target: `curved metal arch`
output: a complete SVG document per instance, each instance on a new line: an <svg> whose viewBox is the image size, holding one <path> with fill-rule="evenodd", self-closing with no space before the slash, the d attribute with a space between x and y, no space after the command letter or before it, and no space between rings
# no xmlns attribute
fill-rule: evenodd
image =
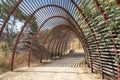
<svg viewBox="0 0 120 80"><path fill-rule="evenodd" d="M94 1L98 8L101 13L101 14L103 17L107 25L109 22L105 12L101 6L101 4L99 4L98 0L94 0Z"/></svg>
<svg viewBox="0 0 120 80"><path fill-rule="evenodd" d="M71 37L67 37L66 42L65 40L63 48L64 56L66 51L67 51L68 41L70 38Z"/></svg>
<svg viewBox="0 0 120 80"><path fill-rule="evenodd" d="M53 41L56 35L53 36L54 38L52 38L48 46L48 51L50 48L50 46ZM67 33L66 32L66 34L67 34Z"/></svg>
<svg viewBox="0 0 120 80"><path fill-rule="evenodd" d="M45 23L46 22L50 19L55 18L54 16L52 17L51 17L45 20L42 26L41 25L41 29L42 27ZM57 16L55 17L60 17L65 19L65 20L69 21L70 24L70 21L66 18L62 16ZM37 37L38 32L36 35ZM39 28L38 31L39 33ZM33 40L32 42L34 42ZM35 39L35 38L34 37L34 39ZM31 51L30 50L30 52L31 52ZM28 54L29 54L29 53L28 52Z"/></svg>
<svg viewBox="0 0 120 80"><path fill-rule="evenodd" d="M74 7L75 5L77 9L78 9L85 20L85 21L88 25L88 29L89 27L92 34L93 38L96 43L96 48L98 52L99 56L101 54L99 50L99 47L97 42L96 35L95 36L94 31L91 27L90 22L87 18L83 12L73 0L70 1L74 4ZM108 19L104 16L106 15L103 15L105 20L106 20L106 23L108 23L108 20L105 19ZM92 65L91 67L92 71L91 69L92 73L93 71ZM98 0L93 0L96 2ZM101 72L102 74L103 74L103 72ZM102 69L100 70L102 71ZM103 75L102 76L103 79Z"/></svg>
<svg viewBox="0 0 120 80"><path fill-rule="evenodd" d="M71 41L73 37L74 36L70 36L70 38L69 36L66 42L68 43L66 44L67 46L69 42L69 45ZM64 49L64 51L67 49L61 48L62 49ZM63 45L65 45L64 42ZM61 50L61 51L62 51L63 50Z"/></svg>
<svg viewBox="0 0 120 80"><path fill-rule="evenodd" d="M43 22L42 26L49 20L53 18L62 18L66 20L73 25L69 20L69 19L66 18L62 16L53 16L47 19ZM40 30L39 28L38 30ZM45 44L45 43L44 42L44 44Z"/></svg>
<svg viewBox="0 0 120 80"><path fill-rule="evenodd" d="M34 11L33 15L39 10L45 7L54 6L54 7L58 7L62 9L68 13L69 13L69 15L71 14L62 7L57 5L45 5L47 6L43 6L39 8L35 11Z"/></svg>
<svg viewBox="0 0 120 80"><path fill-rule="evenodd" d="M46 41L47 41L49 37L52 32L52 30L48 35L44 41L43 47L45 47ZM62 26L59 28L61 28L66 29L62 27ZM56 28L58 27L54 27L54 29ZM62 36L64 34L59 35Z"/></svg>
<svg viewBox="0 0 120 80"><path fill-rule="evenodd" d="M62 26L59 26L59 27L54 27L54 29L51 29L57 31L55 33L54 41L56 42L57 40L56 39L58 38L58 36L61 36L61 34L65 34L61 32L64 29ZM41 55L41 58L40 58L42 62L42 55L43 55L43 51ZM53 52L53 47L52 48L51 50ZM53 46L55 45L55 43L53 43ZM49 56L47 55L47 57ZM50 31L53 32L53 31ZM60 33L62 33L60 34ZM50 36L50 35L49 35ZM49 50L48 50L49 51Z"/></svg>
<svg viewBox="0 0 120 80"><path fill-rule="evenodd" d="M65 32L64 31L62 35L60 32L60 37L61 35L60 40L59 38L57 43L57 40L55 40L53 47L52 45L52 50L53 52L53 48L56 47L55 51L52 53L55 53L55 57L57 55L56 51L58 44L59 40L60 41L65 38L63 37L67 34L70 34L68 32L72 30L69 30L69 27Z"/></svg>
<svg viewBox="0 0 120 80"><path fill-rule="evenodd" d="M51 7L49 6L57 7L61 9L66 11L68 14L68 11L64 8L60 6L56 5L51 5L53 4L49 5L42 6L35 10L29 17L25 22L19 34L18 35L17 40L16 38L16 43L15 43L12 56L11 67L12 67L11 70L12 71L14 70L12 69L13 67L14 56L16 51L17 45L19 41L21 35L24 29L28 23L37 11L38 11L46 7Z"/></svg>
<svg viewBox="0 0 120 80"><path fill-rule="evenodd" d="M57 43L56 42L57 46L56 44L56 49L55 50L57 51L55 51L59 57L59 50L58 52L59 48L60 44L61 46L61 41L62 43L64 39L67 34L66 34L62 36L64 37L60 39L59 39ZM71 34L69 30L67 30L67 33L70 35Z"/></svg>
<svg viewBox="0 0 120 80"><path fill-rule="evenodd" d="M114 42L114 38L112 33L110 33L110 34L112 38L112 40L114 44L113 43L115 50L115 54L117 52L116 48L117 50L116 45ZM120 2L118 3L119 0L115 0L117 3L120 8ZM104 18L106 19L108 18L103 15L105 14L102 14ZM2 32L3 31L0 31L0 36ZM101 10L102 13L103 13L105 12ZM75 10L74 12L71 14L74 14ZM86 21L87 23L87 19L85 19ZM87 45L87 41L85 41L86 43ZM99 48L98 45L97 47ZM73 20L72 22L74 22ZM3 26L2 28L4 28ZM75 17L76 17L76 16L75 15ZM84 34L83 33L83 35L84 35ZM93 34L93 36L94 36L94 35ZM97 35L96 34L96 36L97 36ZM99 40L98 39L98 41L99 41ZM88 45L89 45L89 44L88 43ZM118 72L119 72L119 71L118 70ZM119 75L118 76L119 78Z"/></svg>
<svg viewBox="0 0 120 80"><path fill-rule="evenodd" d="M81 8L79 8L77 4L72 0L71 1L81 14L83 17L88 26L88 28L89 28L91 32L93 37L94 37L94 41L97 42L96 35L95 36L94 31L91 27L90 22L86 16L85 15ZM96 45L97 45L97 44L96 43Z"/></svg>
<svg viewBox="0 0 120 80"><path fill-rule="evenodd" d="M45 23L54 18L62 18L68 21L70 21L68 19L62 16L53 16L51 17L50 17L44 21L40 27L36 32L33 37L32 40L28 53L29 57L28 58L29 63L30 61L30 56L32 47L35 40L38 35L39 32L44 25ZM43 44L44 47L45 44L47 39L46 38ZM49 38L50 33L48 36ZM30 66L29 64L28 66Z"/></svg>
<svg viewBox="0 0 120 80"><path fill-rule="evenodd" d="M58 35L60 35L59 30L60 32L59 28L57 32L59 34L55 35L57 34L53 35L53 36L49 43L48 48L49 51L50 46L53 41L53 40L57 41L55 40ZM68 29L66 27L62 27L62 29ZM52 52L53 50L53 48L54 44L52 47ZM56 42L52 43L55 44L55 43Z"/></svg>
<svg viewBox="0 0 120 80"><path fill-rule="evenodd" d="M18 5L18 6L13 7L16 8L20 5L19 4L24 0L19 0ZM12 12L16 11L15 10L15 9L11 11ZM0 31L1 34L3 32L1 31Z"/></svg>
<svg viewBox="0 0 120 80"><path fill-rule="evenodd" d="M55 33L52 38L51 40L50 38L50 41L48 45L47 49L49 52L50 45L52 41L57 35ZM52 55L51 56L52 58Z"/></svg>
<svg viewBox="0 0 120 80"><path fill-rule="evenodd" d="M8 15L4 21L4 22L0 31L0 37L5 27L11 16L21 3L23 0L19 0L15 5L10 11Z"/></svg>
<svg viewBox="0 0 120 80"><path fill-rule="evenodd" d="M56 56L56 52L54 55L55 50L54 52L54 48L56 44L57 40L56 40L58 36L62 36L61 35L59 32L57 36L55 40L54 38L53 44L51 49L53 52L54 56ZM66 32L63 32L63 36L65 33L68 34Z"/></svg>
<svg viewBox="0 0 120 80"><path fill-rule="evenodd" d="M66 37L68 37L69 34L65 34L61 40L60 41L61 44L58 46L58 52L60 55L61 57L63 55L62 50L62 45L64 44Z"/></svg>
<svg viewBox="0 0 120 80"><path fill-rule="evenodd" d="M71 28L67 25L60 25L68 28ZM75 32L72 28L71 30L75 33ZM76 33L77 37L79 37L78 33L77 35ZM59 24L58 26L60 26ZM49 43L49 45L50 45L50 44ZM48 49L49 51L49 48Z"/></svg>
<svg viewBox="0 0 120 80"><path fill-rule="evenodd" d="M25 22L24 25L23 25L21 30L19 34L18 35L17 40L16 38L16 42L14 46L12 57L11 66L12 67L13 67L13 64L14 58L13 58L16 51L17 45L19 41L21 35L24 29L34 15L35 13L41 9L45 8L46 7L51 7L49 6L57 7L63 10L67 13L68 13L70 17L74 20L78 27L82 35L84 35L81 29L78 24L73 17L74 16L70 16L72 15L63 7L58 5L50 4L52 5L48 5L42 6L35 10L29 17ZM11 72L12 71L14 70L11 68ZM83 38L84 38L84 37L83 36Z"/></svg>
<svg viewBox="0 0 120 80"><path fill-rule="evenodd" d="M45 45L49 37L53 31L50 31L50 32L45 39L43 45L41 46L45 47ZM48 54L46 59L47 61L48 59ZM57 27L54 27L55 30ZM60 28L61 28L61 27L60 26ZM53 29L52 28L52 30L53 30Z"/></svg>
<svg viewBox="0 0 120 80"><path fill-rule="evenodd" d="M72 22L68 21L70 20L65 17L61 16L53 16L51 17L50 17L44 21L40 27L36 32L33 37L32 40L28 53L29 57L28 58L29 63L30 63L30 56L32 47L35 40L38 35L38 34L40 30L44 25L46 22L54 18L62 18L66 20L70 23ZM47 39L46 38L43 45L44 47L44 43L45 44ZM29 64L27 65L30 66ZM72 23L72 25L73 25L73 24Z"/></svg>
<svg viewBox="0 0 120 80"><path fill-rule="evenodd" d="M56 36L54 40L57 41L55 39L59 36L60 36L65 33L63 32L64 33L60 32L64 29L66 28L64 28L60 25L55 27L50 31L50 32L48 36L46 38L50 36L50 35L54 30L58 32L55 32ZM44 54L41 54L40 62L42 62L42 55ZM54 45L56 44L54 43L53 43ZM53 47L52 50L53 52ZM60 35L60 33L61 33L61 34ZM44 47L44 46L43 45L43 47ZM48 49L48 51L49 51L49 50ZM43 52L42 51L42 53L43 53ZM48 58L48 55L47 56Z"/></svg>
<svg viewBox="0 0 120 80"><path fill-rule="evenodd" d="M29 53L29 57L28 60L29 58L28 62L28 66L30 66L30 55ZM50 18L45 21L45 22L52 18L55 18L53 17ZM39 30L38 28L38 32L35 32L38 33L39 31ZM35 35L37 36L38 34ZM33 40L32 42L34 42ZM41 25L41 27L42 27L42 26ZM35 39L35 38L34 37L34 39ZM44 43L45 45L45 42ZM30 49L29 48L29 50L30 50ZM40 61L41 63L41 60Z"/></svg>
<svg viewBox="0 0 120 80"><path fill-rule="evenodd" d="M43 47L45 47L46 42L48 39L50 35L47 36L44 44ZM57 44L56 47L57 48L57 45L59 45L57 44L60 41L60 39L58 40L58 42L56 43ZM47 54L47 57L46 60L48 60L48 54ZM63 34L59 35L62 36ZM68 32L68 29L66 33ZM64 28L63 28L64 29ZM55 49L56 50L56 49Z"/></svg>
<svg viewBox="0 0 120 80"><path fill-rule="evenodd" d="M59 18L57 17L62 18L66 20L70 23L70 21L66 18L62 16L53 16L49 18L44 21L43 24L49 20L53 18ZM46 39L43 45L44 46L46 42L47 38Z"/></svg>
<svg viewBox="0 0 120 80"><path fill-rule="evenodd" d="M65 49L64 49L67 44L66 45L66 41L67 43L70 38L70 35L71 34L66 34L65 37L65 41L64 38L62 42L61 40L61 47L60 52L62 56L62 52L65 52ZM68 35L69 35L68 37L67 35ZM64 54L65 56L65 53Z"/></svg>
<svg viewBox="0 0 120 80"><path fill-rule="evenodd" d="M62 57L63 54L62 53L63 45L65 40L63 38L61 42L60 43L60 44L58 48L58 51ZM68 34L64 35L67 37ZM71 35L72 35L70 31L69 33Z"/></svg>
<svg viewBox="0 0 120 80"><path fill-rule="evenodd" d="M59 49L62 56L62 52L65 52L66 49L64 49L67 44L64 43L69 42L70 40L69 40L72 36L71 36L73 34L69 33L68 35L70 35L70 36L68 36L68 39L65 41L64 39L63 42L60 43L61 48L59 47L60 49ZM67 36L66 36L67 37ZM64 54L65 55L65 54Z"/></svg>
<svg viewBox="0 0 120 80"><path fill-rule="evenodd" d="M70 22L69 19L66 18L62 16L54 16L50 17L43 22L42 26L48 21L51 19L56 18L62 18L68 21L69 22ZM47 38L46 38L44 43L43 46L45 45Z"/></svg>
<svg viewBox="0 0 120 80"><path fill-rule="evenodd" d="M69 27L69 25L59 25L55 27L63 26L67 28L69 28L79 37L81 37L77 34L76 34L75 30ZM48 46L48 49L46 50L49 50L50 45L53 39L53 37ZM39 61L42 61L42 57L41 55L41 60Z"/></svg>

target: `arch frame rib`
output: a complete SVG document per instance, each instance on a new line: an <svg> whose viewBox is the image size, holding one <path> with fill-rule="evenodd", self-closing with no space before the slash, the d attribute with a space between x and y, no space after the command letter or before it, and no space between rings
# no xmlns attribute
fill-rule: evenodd
<svg viewBox="0 0 120 80"><path fill-rule="evenodd" d="M63 54L65 57L65 53L67 50L66 46L68 45L68 40L71 38L68 36L67 35L65 40L63 40L62 44L61 42L62 48L61 49L63 50L60 50L64 52L64 54ZM69 34L68 33L68 35L69 35Z"/></svg>
<svg viewBox="0 0 120 80"><path fill-rule="evenodd" d="M30 65L30 56L32 47L35 40L39 32L46 22L50 20L50 19L57 18L62 18L66 20L73 25L69 20L69 19L66 18L62 16L54 16L50 17L43 22L43 23L34 35L32 39L32 41L29 49L28 56L29 54L28 59L28 68ZM77 29L76 28L76 30L77 30ZM45 45L45 42L44 43ZM41 60L40 61L41 63Z"/></svg>
<svg viewBox="0 0 120 80"><path fill-rule="evenodd" d="M60 6L51 4L52 5L48 5L42 6L34 11L25 22L24 25L23 25L21 30L19 34L18 35L16 42L14 46L12 57L11 64L11 71L13 71L13 66L14 56L16 51L17 45L19 41L21 35L24 29L29 22L36 12L43 8L52 6L57 7L67 12L75 22L77 25L82 35L85 35L81 32L82 30L81 31L80 27L76 21L75 20L66 9ZM83 36L83 38L84 38L84 37Z"/></svg>
<svg viewBox="0 0 120 80"><path fill-rule="evenodd" d="M52 50L55 57L56 57L56 54L54 48L57 41L58 36L62 36L61 35L59 32L58 35L57 34L56 39L53 40L53 44L51 50ZM61 32L61 31L60 30L60 32ZM64 33L63 34L64 36Z"/></svg>
<svg viewBox="0 0 120 80"><path fill-rule="evenodd" d="M106 13L103 9L101 5L102 4L99 4L98 0L94 0L95 5L96 4L98 9L101 13L101 14L103 17L107 25L108 23L109 25L108 17L107 19Z"/></svg>
<svg viewBox="0 0 120 80"><path fill-rule="evenodd" d="M48 46L48 51L50 47L51 42L52 44L53 39L54 38L52 38ZM61 54L62 57L62 48L60 49L59 47L59 51ZM66 33L65 35L67 35ZM54 36L53 35L53 37L54 37ZM62 38L62 40L63 40L63 39ZM62 44L61 43L61 45L62 45Z"/></svg>
<svg viewBox="0 0 120 80"><path fill-rule="evenodd" d="M45 47L45 45L48 39L53 31L53 29L52 29L45 39L43 45L41 46ZM48 53L47 56L46 60L48 60ZM55 30L57 27L54 27ZM58 42L59 42L59 41L58 40Z"/></svg>
<svg viewBox="0 0 120 80"><path fill-rule="evenodd" d="M61 56L59 50L61 43L62 45L62 43L64 39L67 34L65 34L61 39L60 38L58 42L55 50L57 50L54 52L56 52L58 56L62 57L62 54ZM71 33L68 29L67 32L70 36L71 34Z"/></svg>
<svg viewBox="0 0 120 80"><path fill-rule="evenodd" d="M54 53L56 53L56 56L58 56L58 54L57 54L58 43L62 41L68 33L70 35L69 32L72 30L69 30L69 28L68 29L67 28L63 35L61 36L61 39L59 39L57 43L55 42L54 43L56 43L56 47ZM53 45L54 46L54 45ZM61 54L62 54L62 53ZM62 56L62 55L61 56Z"/></svg>
<svg viewBox="0 0 120 80"><path fill-rule="evenodd" d="M47 18L42 24L38 30L37 30L32 39L30 47L28 53L28 68L30 65L30 56L32 47L34 42L38 35L38 34L42 27L44 27L44 24L50 20L54 18L61 18L67 20L69 23L70 21L68 19L62 16L54 16ZM45 45L47 38L46 38L43 44L43 47ZM49 38L49 35L48 36Z"/></svg>
<svg viewBox="0 0 120 80"><path fill-rule="evenodd" d="M93 37L93 39L95 42L96 47L97 51L97 52L99 55L100 58L100 53L97 41L96 36L94 33L94 31L91 27L90 22L86 16L85 15L81 8L79 8L77 4L72 0L71 1L78 10L84 19L87 24L90 31ZM91 72L93 73L92 58L90 56L90 60L91 64L90 63L91 67ZM101 74L104 74L103 73L102 69L101 71ZM88 54L91 56L91 53ZM102 79L103 77L103 75L102 75ZM88 49L89 51L89 48Z"/></svg>
<svg viewBox="0 0 120 80"><path fill-rule="evenodd" d="M51 7L49 6L53 7L51 6L56 7L57 7L65 11L70 15L70 14L66 9L62 7L57 5L51 4L52 5L48 5L42 6L35 10L29 17L25 22L23 26L22 27L22 28L20 32L18 35L18 38L17 36L16 42L14 46L12 57L11 64L11 71L13 71L13 66L14 56L16 51L17 45L19 41L21 35L24 29L32 18L36 12L37 12L42 9L46 7Z"/></svg>
<svg viewBox="0 0 120 80"><path fill-rule="evenodd" d="M48 52L50 50L50 46L53 40L54 39L55 39L57 35L55 33L52 38L51 38L47 48ZM51 59L53 58L53 55L50 51Z"/></svg>
<svg viewBox="0 0 120 80"><path fill-rule="evenodd" d="M54 31L51 31L51 34L53 33L53 35L52 38L51 38L49 43L48 44L47 50L49 51L50 50L50 46L52 42L56 37L58 34L57 32L59 31L55 30L54 33L52 32ZM52 56L53 56L51 53L51 58L52 60ZM57 27L56 26L56 28L57 28ZM56 33L56 34L55 35L55 33Z"/></svg>
<svg viewBox="0 0 120 80"><path fill-rule="evenodd" d="M85 33L81 31L82 29L80 27L81 23L80 26L77 21L79 21L75 18L77 17L76 14L74 18L72 15L73 14L77 12L74 10L79 9L79 4L78 6L77 4L78 8L72 7L74 8L70 8L73 10L71 14L72 18L70 18L70 21L76 25L72 26L77 28L75 29L75 30L80 37L79 39L83 37L85 39L81 39L84 49L85 52L86 50L86 54L87 54L91 55L87 57L91 57L91 56L92 50L91 52L89 47L91 47L88 40L88 43L87 40L84 40L87 38ZM2 23L2 27L0 31L0 36L2 33L4 28L8 22L10 18L10 16L12 16L17 8L19 8L19 6L23 0L17 0L15 4L14 6L13 4L13 7L10 11L5 19L3 25ZM105 68L103 67L105 66L102 66L101 58L101 54L102 54L101 50L101 48L99 52L100 44L99 46L99 41L98 37L100 37L96 34L95 34L94 30L96 29L93 29L93 32L90 33L93 35L89 37L93 39L94 40L91 40L96 42L91 45L95 45L96 44L95 48L96 47L94 50L96 49L97 50L96 52L100 53L99 55L100 59L100 67L101 67ZM101 5L98 0L92 0L95 1L91 3L94 3L95 2L98 7L98 8L101 13L101 15L102 15L104 19L102 20L105 20L106 24L109 25L109 21L107 15L106 17L106 13L103 9ZM115 43L115 39L117 38L114 38L114 32L108 30L109 32L110 38L111 36L110 40L112 40L113 44L112 44L114 47L114 52L117 58L119 56L118 53L120 51L116 50L118 49L117 43ZM17 38L18 39L15 44L14 49L13 51L16 51L12 53L14 54L14 55L11 56L14 57L15 54L16 53L17 43L19 43L19 41L21 37L21 35L23 31L21 29L21 33L18 35L19 39ZM59 42L60 44L60 40L62 44L61 43L62 47L60 45L61 50L62 51L64 52L66 50L62 50L65 49L65 45L68 45L66 44L65 44L65 40L59 39L58 43ZM91 24L85 15L83 11L81 11L81 13L82 15L85 20L85 24L87 23L88 26L92 27ZM118 80L120 80L120 66L119 64L117 65L118 69ZM120 8L120 0L115 0L117 4L115 5L118 5ZM28 18L29 20L30 18L31 17L31 18L36 14L38 13L34 12L36 13L32 12L34 13L33 16L30 16ZM92 58L88 59L91 60L90 63L91 61L91 68L92 68ZM28 23L26 23L23 25L27 24L26 25L32 20L28 21ZM41 13L40 15L39 13L39 17L42 17ZM42 14L47 12L45 11L44 10ZM59 44L56 43L58 48L60 47L58 46ZM101 36L100 41L102 41L102 37ZM31 6L29 5L31 4L27 5L27 7ZM63 7L65 9L68 7L65 7L67 6ZM77 32L76 30L77 29L79 28L79 29ZM13 59L12 57L12 61L14 61L14 58ZM28 2L24 4L26 4L30 2L26 1ZM50 10L45 9L45 10L49 11ZM88 31L92 31L90 27L90 30ZM71 1L69 4L71 5ZM35 6L32 8L36 8ZM11 65L11 67L14 67L12 65ZM94 70L92 69L90 70L92 70L91 72ZM78 12L81 10L77 11L79 10L76 11ZM78 3L76 2L75 2L76 4ZM53 40L54 44L55 42ZM104 40L103 44L105 42ZM11 68L11 69L12 71L13 69ZM52 3L51 5L53 6ZM56 32L51 32L54 33ZM99 32L98 34L100 35ZM34 1L33 3L35 3ZM16 49L15 47L16 45ZM101 69L102 72L102 68ZM68 14L67 15L68 17ZM48 15L47 16L48 18ZM42 23L42 20L41 21ZM77 24L77 27L76 26ZM97 39L94 39L95 38ZM89 46L86 46L87 45ZM107 47L106 48L107 50Z"/></svg>
<svg viewBox="0 0 120 80"><path fill-rule="evenodd" d="M57 41L56 39L58 38L58 36L61 36L61 34L64 34L64 33L61 33L62 30L62 28L59 28L60 26L57 27L58 26L54 27L51 31L51 33L53 30L58 31L55 33L56 35L55 35L55 38L53 39L55 41L53 44L54 47L55 43ZM54 52L53 47L51 48L52 54ZM42 61L43 54L42 54L40 59ZM61 34L59 34L60 32ZM62 27L62 26L61 26ZM42 53L43 53L43 52Z"/></svg>
<svg viewBox="0 0 120 80"><path fill-rule="evenodd" d="M8 15L4 21L4 22L0 31L0 37L5 27L11 16L21 3L23 0L19 0L15 5L10 11Z"/></svg>
<svg viewBox="0 0 120 80"><path fill-rule="evenodd" d="M71 29L75 34L77 34L77 36L80 38L79 33L78 34L76 32L73 28L72 30L72 27L70 28L69 25L57 25L59 26L63 26ZM49 44L48 47L48 51L50 47L50 45L51 43L53 39L52 39ZM56 27L57 27L57 26L56 25ZM53 49L53 48L52 47L52 49Z"/></svg>

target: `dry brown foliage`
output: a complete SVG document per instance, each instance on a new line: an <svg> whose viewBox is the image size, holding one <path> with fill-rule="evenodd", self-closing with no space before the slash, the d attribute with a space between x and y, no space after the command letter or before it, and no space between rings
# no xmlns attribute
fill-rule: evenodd
<svg viewBox="0 0 120 80"><path fill-rule="evenodd" d="M6 55L0 54L0 73L2 73L10 70L11 58L12 54L11 56L11 53L10 53ZM20 53L15 55L14 64L14 68L19 68L20 67L27 66L28 60L28 55L25 53ZM35 62L39 60L34 59L36 58L31 57L31 65L32 63L34 64L37 63Z"/></svg>

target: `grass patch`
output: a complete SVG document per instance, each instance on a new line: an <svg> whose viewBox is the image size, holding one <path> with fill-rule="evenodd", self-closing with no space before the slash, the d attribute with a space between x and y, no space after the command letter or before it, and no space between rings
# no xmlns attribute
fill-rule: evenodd
<svg viewBox="0 0 120 80"><path fill-rule="evenodd" d="M10 70L10 66L6 64L5 65L1 67L1 64L0 67L0 74L1 74Z"/></svg>
<svg viewBox="0 0 120 80"><path fill-rule="evenodd" d="M12 57L11 53L8 53L7 55L0 53L0 74L5 73L5 72L10 71L11 55ZM15 55L14 64L14 69L22 67L27 66L28 60L28 55L25 53L20 53ZM31 65L34 64L38 64L38 62L39 60L34 57L31 57Z"/></svg>
<svg viewBox="0 0 120 80"><path fill-rule="evenodd" d="M0 74L6 72L10 70L10 59L9 55L2 55L0 58Z"/></svg>

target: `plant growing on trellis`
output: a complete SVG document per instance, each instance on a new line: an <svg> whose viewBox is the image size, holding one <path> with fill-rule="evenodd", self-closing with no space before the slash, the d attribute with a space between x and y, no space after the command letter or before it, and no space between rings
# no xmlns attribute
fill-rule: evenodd
<svg viewBox="0 0 120 80"><path fill-rule="evenodd" d="M115 64L119 64L120 62L120 56L116 57L115 58Z"/></svg>

